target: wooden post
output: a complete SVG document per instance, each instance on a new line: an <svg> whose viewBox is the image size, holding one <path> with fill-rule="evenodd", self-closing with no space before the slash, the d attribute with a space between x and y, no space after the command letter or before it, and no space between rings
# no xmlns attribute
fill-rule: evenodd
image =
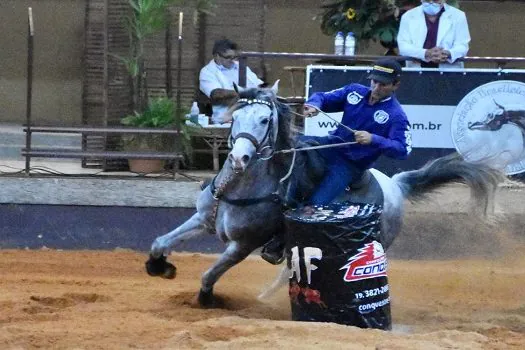
<svg viewBox="0 0 525 350"><path fill-rule="evenodd" d="M239 58L239 86L244 87L246 87L247 81L247 58L241 55Z"/></svg>
<svg viewBox="0 0 525 350"><path fill-rule="evenodd" d="M180 12L179 14L178 33L178 56L177 83L177 93L176 97L177 109L178 117L182 117L180 116L181 108L181 85L182 57L182 40L183 42L182 35L183 13L184 12Z"/></svg>
<svg viewBox="0 0 525 350"><path fill-rule="evenodd" d="M176 112L179 122L183 120L181 102L181 92L182 84L181 80L182 64L182 47L183 39L182 35L183 21L183 12L179 12L178 35L178 59L177 75L177 79ZM175 139L175 149L178 150L180 145L183 143L178 139L185 136L181 136L180 123L176 123L178 133ZM174 179L176 176L178 165L178 160L174 160L173 169Z"/></svg>
<svg viewBox="0 0 525 350"><path fill-rule="evenodd" d="M26 149L29 153L31 150L31 128L32 120L31 122L32 92L33 68L33 39L34 33L33 20L32 9L30 6L28 9L28 42L27 71L27 86L26 109ZM31 156L26 154L25 161L25 173L28 177L30 174L30 162Z"/></svg>
<svg viewBox="0 0 525 350"><path fill-rule="evenodd" d="M173 98L172 74L172 63L171 56L172 46L171 23L172 18L171 13L168 8L167 15L166 23L165 42L166 76L166 94L169 99Z"/></svg>
<svg viewBox="0 0 525 350"><path fill-rule="evenodd" d="M103 126L106 127L108 126L108 121L109 115L108 111L109 107L109 71L109 63L108 59L109 53L109 39L108 41L109 33L109 23L108 25L109 17L109 0L104 0L103 21L103 82L102 91L103 113ZM108 139L107 133L104 133L103 137L104 139L103 143L104 151L107 151ZM108 159L103 157L103 169L106 170L108 166Z"/></svg>

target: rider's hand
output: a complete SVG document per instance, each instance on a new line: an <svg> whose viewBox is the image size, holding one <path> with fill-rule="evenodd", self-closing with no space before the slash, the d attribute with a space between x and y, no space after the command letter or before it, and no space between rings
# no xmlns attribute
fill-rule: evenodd
<svg viewBox="0 0 525 350"><path fill-rule="evenodd" d="M364 145L368 145L371 143L372 139L372 134L366 131L355 131L354 133L355 141L360 144Z"/></svg>
<svg viewBox="0 0 525 350"><path fill-rule="evenodd" d="M304 105L303 109L303 113L305 116L306 117L311 117L315 116L319 113L318 109L312 106L308 105Z"/></svg>

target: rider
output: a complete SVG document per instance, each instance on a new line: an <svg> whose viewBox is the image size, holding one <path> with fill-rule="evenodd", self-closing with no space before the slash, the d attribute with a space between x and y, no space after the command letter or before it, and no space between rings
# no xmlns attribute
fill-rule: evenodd
<svg viewBox="0 0 525 350"><path fill-rule="evenodd" d="M330 113L343 111L342 121L334 131L323 137L305 136L301 139L307 142L312 140L319 145L333 144L353 141L357 143L349 145L318 150L326 164L325 173L318 186L310 198L306 200L306 204L321 205L330 203L351 184L359 180L366 169L370 168L380 155L398 159L406 159L411 150L411 139L407 117L394 93L400 87L401 67L396 60L385 58L374 62L372 71L368 77L371 81L369 87L353 83L332 91L315 93L305 103L304 114L308 117L317 115L321 111ZM276 236L264 246L261 256L270 263L277 264L284 260L284 246L283 237Z"/></svg>

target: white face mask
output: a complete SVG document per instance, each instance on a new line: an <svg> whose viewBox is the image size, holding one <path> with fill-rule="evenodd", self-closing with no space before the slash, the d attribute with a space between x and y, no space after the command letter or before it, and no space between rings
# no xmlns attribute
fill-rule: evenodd
<svg viewBox="0 0 525 350"><path fill-rule="evenodd" d="M442 7L442 5L437 3L434 3L422 2L422 5L424 13L428 15L433 16L437 15L440 11Z"/></svg>

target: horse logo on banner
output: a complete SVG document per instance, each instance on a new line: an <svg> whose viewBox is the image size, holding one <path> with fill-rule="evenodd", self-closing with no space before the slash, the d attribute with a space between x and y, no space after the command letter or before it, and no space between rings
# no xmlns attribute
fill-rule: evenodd
<svg viewBox="0 0 525 350"><path fill-rule="evenodd" d="M467 161L484 163L503 170L509 175L525 172L525 83L505 80L497 81L482 85L473 90L461 100L454 113L452 121L452 136L456 149Z"/></svg>

